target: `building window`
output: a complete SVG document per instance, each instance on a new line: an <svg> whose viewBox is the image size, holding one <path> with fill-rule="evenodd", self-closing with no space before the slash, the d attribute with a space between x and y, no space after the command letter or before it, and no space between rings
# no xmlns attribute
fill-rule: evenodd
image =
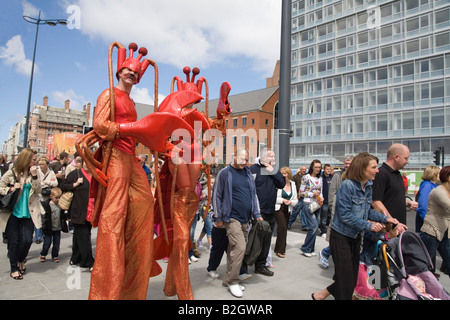
<svg viewBox="0 0 450 320"><path fill-rule="evenodd" d="M233 118L233 127L237 127L238 123L238 118Z"/></svg>
<svg viewBox="0 0 450 320"><path fill-rule="evenodd" d="M247 124L247 117L242 117L242 125L244 128Z"/></svg>

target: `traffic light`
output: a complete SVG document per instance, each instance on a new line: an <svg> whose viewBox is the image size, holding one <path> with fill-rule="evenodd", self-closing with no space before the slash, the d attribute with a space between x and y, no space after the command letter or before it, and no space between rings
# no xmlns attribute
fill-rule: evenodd
<svg viewBox="0 0 450 320"><path fill-rule="evenodd" d="M441 161L441 151L442 150L438 149L433 153L433 162L438 166L440 165Z"/></svg>

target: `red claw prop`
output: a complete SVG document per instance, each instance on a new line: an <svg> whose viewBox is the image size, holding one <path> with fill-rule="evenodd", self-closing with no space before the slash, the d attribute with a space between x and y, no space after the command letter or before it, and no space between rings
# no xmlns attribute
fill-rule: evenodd
<svg viewBox="0 0 450 320"><path fill-rule="evenodd" d="M187 108L191 105L201 101L203 98L200 94L195 91L182 90L184 91L180 91L174 92L168 95L161 103L158 109L158 112L166 112L171 114L176 115L182 118L195 111L196 109Z"/></svg>
<svg viewBox="0 0 450 320"><path fill-rule="evenodd" d="M227 116L231 113L231 110L230 105L228 100L228 96L231 90L231 86L228 82L224 82L221 87L220 92L220 96L217 109L217 117L220 119Z"/></svg>
<svg viewBox="0 0 450 320"><path fill-rule="evenodd" d="M177 116L167 113L160 112L151 114L135 122L120 124L120 137L133 137L150 149L154 151L162 152L173 149L175 147L168 140L177 129L184 129L188 131L192 138L194 131L187 122Z"/></svg>

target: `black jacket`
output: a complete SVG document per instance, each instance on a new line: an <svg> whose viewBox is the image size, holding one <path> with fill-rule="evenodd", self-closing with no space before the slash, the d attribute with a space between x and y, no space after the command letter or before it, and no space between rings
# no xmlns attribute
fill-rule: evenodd
<svg viewBox="0 0 450 320"><path fill-rule="evenodd" d="M50 203L50 198L43 203L42 202L43 209L44 207L45 212L44 216L42 220L42 229L43 233L48 235L52 233L52 213ZM61 231L65 232L66 234L68 231L68 227L66 222L67 218L67 214L63 213L62 211L60 216L61 224Z"/></svg>
<svg viewBox="0 0 450 320"><path fill-rule="evenodd" d="M279 170L274 174L264 174L265 168L258 162L250 167L250 170L255 178L255 185L260 207L260 212L266 214L274 214L277 195L277 189L281 189L285 187L286 181L285 179Z"/></svg>
<svg viewBox="0 0 450 320"><path fill-rule="evenodd" d="M83 174L81 170L77 169L70 173L62 183L60 187L63 192L72 191L74 194L72 202L69 211L69 217L72 223L77 224L85 224L86 220L87 210L89 202L89 190L90 186L89 181ZM74 189L73 184L77 181L79 177L83 177L83 183L75 188Z"/></svg>

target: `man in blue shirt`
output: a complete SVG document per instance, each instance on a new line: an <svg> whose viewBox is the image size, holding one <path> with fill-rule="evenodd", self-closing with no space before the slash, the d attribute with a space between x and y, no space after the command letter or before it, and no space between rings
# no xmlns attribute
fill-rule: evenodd
<svg viewBox="0 0 450 320"><path fill-rule="evenodd" d="M228 287L233 296L238 297L243 297L242 291L243 287L239 284L239 275L246 249L246 240L248 236L248 223L252 214L258 220L263 220L260 214L259 206L253 177L248 167L249 154L246 149L241 149L236 152L232 163L218 173L215 180L214 193L212 198L215 215L215 223L217 227L225 227L227 234L229 243L227 253L227 270L223 280L223 285Z"/></svg>

